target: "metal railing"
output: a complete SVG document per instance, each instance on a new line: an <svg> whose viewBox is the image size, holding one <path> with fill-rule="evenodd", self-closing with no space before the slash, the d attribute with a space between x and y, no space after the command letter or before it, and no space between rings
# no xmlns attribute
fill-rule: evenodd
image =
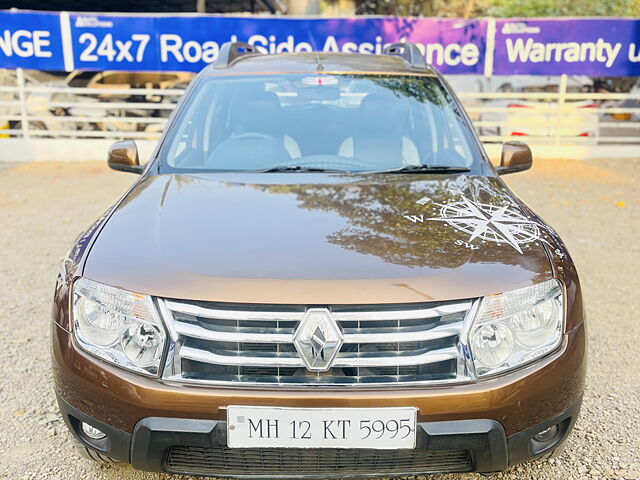
<svg viewBox="0 0 640 480"><path fill-rule="evenodd" d="M0 86L0 141L4 138L40 138L157 139L179 97L184 93L184 89L138 88L80 88L61 85L31 85L26 81L22 70L18 69L15 76L17 85ZM464 104L483 142L496 143L516 139L524 139L531 143L558 145L623 144L640 143L640 93L568 93L564 75L557 92L515 92L485 93L457 92ZM589 108L582 108L579 102L587 102ZM632 107L622 106L623 102L632 103Z"/></svg>
<svg viewBox="0 0 640 480"><path fill-rule="evenodd" d="M522 136L532 143L575 144L619 144L640 143L640 94L626 93L572 93L561 91L557 92L537 92L479 93L457 92L483 142L502 142ZM525 133L528 127L539 128L541 121L546 121L548 133L541 135ZM579 126L590 126L593 130L588 135L580 134L563 134L563 130L572 129L578 131ZM625 101L636 102L638 107L624 107L615 105ZM489 135L482 133L488 128L495 128L503 134ZM519 126L524 135L509 133L509 127ZM591 102L589 110L582 110L577 104L584 101ZM496 106L499 100L510 101L508 106ZM513 101L526 101L527 105L513 105ZM545 105L546 109L536 108L536 104ZM491 115L500 118L487 119ZM522 107L532 109L525 112ZM571 124L577 120L578 125Z"/></svg>

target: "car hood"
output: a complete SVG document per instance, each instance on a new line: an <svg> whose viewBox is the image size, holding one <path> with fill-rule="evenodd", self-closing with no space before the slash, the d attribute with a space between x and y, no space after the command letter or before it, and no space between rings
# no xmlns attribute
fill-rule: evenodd
<svg viewBox="0 0 640 480"><path fill-rule="evenodd" d="M546 225L518 201L498 178L466 175L420 174L334 175L301 173L255 174L156 175L143 178L117 206L99 234L87 258L83 274L89 278L133 291L165 297L228 302L317 304L353 304L418 302L476 297L526 286L550 278L551 268L544 244L549 235Z"/></svg>

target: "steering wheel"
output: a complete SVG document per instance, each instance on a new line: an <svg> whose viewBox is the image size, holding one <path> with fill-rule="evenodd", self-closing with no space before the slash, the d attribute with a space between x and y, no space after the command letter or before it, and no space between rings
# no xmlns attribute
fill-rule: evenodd
<svg viewBox="0 0 640 480"><path fill-rule="evenodd" d="M355 169L360 169L365 170L371 167L370 165L354 158L345 157L341 157L333 155L324 155L321 154L317 155L312 155L296 159L295 165L303 167L312 167L332 169L342 169L345 167L351 167Z"/></svg>
<svg viewBox="0 0 640 480"><path fill-rule="evenodd" d="M267 140L278 141L272 136L264 133L256 132L246 132L241 134L233 135L232 139L237 140Z"/></svg>

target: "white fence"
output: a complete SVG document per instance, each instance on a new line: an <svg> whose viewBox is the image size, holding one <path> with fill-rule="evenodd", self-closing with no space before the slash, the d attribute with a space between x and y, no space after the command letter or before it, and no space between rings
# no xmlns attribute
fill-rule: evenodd
<svg viewBox="0 0 640 480"><path fill-rule="evenodd" d="M158 138L169 115L184 90L153 88L75 88L64 85L32 85L26 82L22 70L17 70L16 85L0 86L0 145L8 139L21 139L27 143L37 139L123 139L154 140ZM458 92L484 143L497 143L517 139L533 144L557 146L632 145L640 157L640 94L584 93L567 93L566 77L562 77L558 92L538 92L480 93Z"/></svg>

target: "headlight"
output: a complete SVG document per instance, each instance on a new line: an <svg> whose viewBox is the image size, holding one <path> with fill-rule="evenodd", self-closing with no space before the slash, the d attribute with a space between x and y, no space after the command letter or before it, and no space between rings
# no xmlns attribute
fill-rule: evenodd
<svg viewBox="0 0 640 480"><path fill-rule="evenodd" d="M562 340L564 313L564 298L562 286L558 280L550 280L529 287L483 298L469 332L469 345L478 377L487 376L518 367L541 357L556 349Z"/></svg>
<svg viewBox="0 0 640 480"><path fill-rule="evenodd" d="M137 372L157 376L165 342L165 332L156 310L150 297L130 292L98 283L81 277L73 283L73 332L78 344L86 351L109 362Z"/></svg>

